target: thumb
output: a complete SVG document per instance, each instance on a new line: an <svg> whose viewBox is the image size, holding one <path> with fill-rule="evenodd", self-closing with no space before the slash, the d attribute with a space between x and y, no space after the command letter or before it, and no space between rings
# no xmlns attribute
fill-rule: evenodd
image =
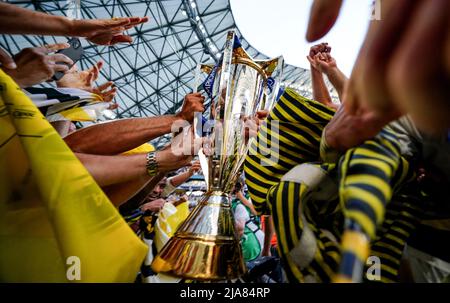
<svg viewBox="0 0 450 303"><path fill-rule="evenodd" d="M9 69L16 69L17 67L17 66L14 61L9 55L7 52L0 48L0 61L1 65Z"/></svg>

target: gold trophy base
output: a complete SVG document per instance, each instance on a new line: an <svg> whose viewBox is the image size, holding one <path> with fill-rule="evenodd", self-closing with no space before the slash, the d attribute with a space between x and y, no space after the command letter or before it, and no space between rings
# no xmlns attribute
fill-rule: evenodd
<svg viewBox="0 0 450 303"><path fill-rule="evenodd" d="M241 247L234 230L234 218L232 213L229 195L219 191L207 192L205 197L194 209L172 238L165 245L154 259L151 266L154 271L188 279L201 280L231 280L241 276L247 271L243 260Z"/></svg>

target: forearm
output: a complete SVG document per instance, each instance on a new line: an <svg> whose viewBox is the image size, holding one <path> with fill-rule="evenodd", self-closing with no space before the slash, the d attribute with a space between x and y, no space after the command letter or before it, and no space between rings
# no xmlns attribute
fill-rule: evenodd
<svg viewBox="0 0 450 303"><path fill-rule="evenodd" d="M258 214L255 209L252 203L241 194L239 194L238 197L244 205L248 207L249 208L251 213L254 215L258 215Z"/></svg>
<svg viewBox="0 0 450 303"><path fill-rule="evenodd" d="M329 80L337 92L342 103L343 98L343 94L345 85L348 80L348 79L342 72L342 71L337 68L335 68L326 74Z"/></svg>
<svg viewBox="0 0 450 303"><path fill-rule="evenodd" d="M113 204L117 207L125 203L127 203L149 183L153 184L153 189L154 185L154 177L146 176L129 181L113 185L101 187L102 189L108 197ZM138 201L134 201L129 203L131 208L130 211L136 209L139 205ZM141 202L144 200L143 198Z"/></svg>
<svg viewBox="0 0 450 303"><path fill-rule="evenodd" d="M150 140L171 132L171 128L173 123L179 119L173 115L167 115L158 117L125 119L107 123L99 124L84 128L73 133L63 139L74 152L101 155L116 155L130 150L150 141Z"/></svg>
<svg viewBox="0 0 450 303"><path fill-rule="evenodd" d="M315 100L323 104L328 105L333 102L332 101L332 100L325 83L322 73L313 68L311 68L311 78L312 82L313 96L314 100Z"/></svg>
<svg viewBox="0 0 450 303"><path fill-rule="evenodd" d="M186 172L179 174L169 179L171 183L174 187L178 187L179 186L188 180L192 175L189 171L186 171Z"/></svg>
<svg viewBox="0 0 450 303"><path fill-rule="evenodd" d="M0 33L5 34L29 34L44 35L67 36L71 36L72 21L67 18L62 16L57 16L34 11L10 4L0 2Z"/></svg>
<svg viewBox="0 0 450 303"><path fill-rule="evenodd" d="M128 212L134 210L140 206L140 205L144 204L148 196L153 190L158 183L163 179L165 175L164 173L160 173L153 177L145 177L134 180L116 185L105 187L103 189L110 199L113 204L117 206L121 206L120 211Z"/></svg>
<svg viewBox="0 0 450 303"><path fill-rule="evenodd" d="M264 232L265 236L264 237L264 246L263 250L266 252L268 252L270 251L272 236L273 238L274 230L273 223L271 218L273 218L271 216L267 216L265 217Z"/></svg>
<svg viewBox="0 0 450 303"><path fill-rule="evenodd" d="M105 156L75 153L76 155L96 181L98 185L102 187L125 182L144 177L147 177L146 160L146 154L142 154L127 156Z"/></svg>

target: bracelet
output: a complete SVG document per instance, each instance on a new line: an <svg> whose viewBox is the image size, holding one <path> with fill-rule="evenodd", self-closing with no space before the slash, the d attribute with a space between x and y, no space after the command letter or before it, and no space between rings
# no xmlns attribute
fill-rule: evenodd
<svg viewBox="0 0 450 303"><path fill-rule="evenodd" d="M158 172L158 165L156 161L156 152L154 151L150 152L149 152L146 157L146 167L148 175L152 177L156 175Z"/></svg>

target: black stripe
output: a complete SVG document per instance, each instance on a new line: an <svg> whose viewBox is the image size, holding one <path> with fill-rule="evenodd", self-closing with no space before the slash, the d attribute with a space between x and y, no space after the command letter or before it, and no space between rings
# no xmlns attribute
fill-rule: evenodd
<svg viewBox="0 0 450 303"><path fill-rule="evenodd" d="M286 100L293 104L296 107L302 112L304 113L309 117L313 119L318 123L323 123L327 124L330 121L331 117L329 119L321 117L312 111L308 108L307 107L304 102L301 101L296 99L290 95L289 94L285 94L283 95L286 99ZM281 105L285 105L282 102Z"/></svg>
<svg viewBox="0 0 450 303"><path fill-rule="evenodd" d="M364 144L359 147L360 148L364 148L372 151L378 154L386 156L392 159L397 162L398 162L399 156L399 154L396 154L395 151L392 150L388 147L384 145L377 141L370 141L373 142L377 145L369 144Z"/></svg>
<svg viewBox="0 0 450 303"><path fill-rule="evenodd" d="M380 190L376 187L372 185L364 183L354 183L350 185L346 185L346 187L350 187L349 186L358 188L363 190L369 192L377 198L378 200L385 201L386 199L384 196L384 195L381 190Z"/></svg>
<svg viewBox="0 0 450 303"><path fill-rule="evenodd" d="M280 137L282 137L295 144L296 146L294 147L283 142L282 142L280 138L280 144L285 144L286 148L288 148L295 149L300 151L300 153L304 153L313 157L318 154L319 146L315 146L309 145L301 141L293 135L287 132L283 131L279 131L279 133Z"/></svg>
<svg viewBox="0 0 450 303"><path fill-rule="evenodd" d="M289 209L289 205L295 201L289 201L289 182L281 182L279 188L280 191L281 189L281 201L277 201L277 205L281 203L282 209L282 213L281 215L283 216L284 226L288 248L290 250L294 248L294 243L292 237L289 236L290 232L290 227L291 225L295 225L295 222L290 222L289 215L290 214ZM296 208L294 204L294 211L296 211Z"/></svg>
<svg viewBox="0 0 450 303"><path fill-rule="evenodd" d="M41 138L44 136L38 135L32 135L18 134L19 137L24 137L37 138Z"/></svg>
<svg viewBox="0 0 450 303"><path fill-rule="evenodd" d="M278 182L278 178L274 181L270 182L270 180L266 179L268 178L262 179L260 174L255 174L256 176L252 175L258 170L256 168L255 170L251 164L245 164L247 165L243 168L246 173L245 177L250 181L259 186L265 189L266 189L270 188L273 184L274 183Z"/></svg>
<svg viewBox="0 0 450 303"><path fill-rule="evenodd" d="M355 210L363 213L371 220L373 225L376 226L376 224L377 220L375 212L371 206L363 201L358 199L352 198L348 200L347 201L345 207L348 211L350 210L355 211Z"/></svg>
<svg viewBox="0 0 450 303"><path fill-rule="evenodd" d="M313 100L305 100L310 106L316 108L316 109L321 111L329 115L334 116L334 114L337 112L329 107L322 104L317 101Z"/></svg>
<svg viewBox="0 0 450 303"><path fill-rule="evenodd" d="M386 236L390 234L389 231L378 241L389 245L396 248L402 252L404 248L406 241L402 239L399 239L403 242L401 244L391 239L386 237Z"/></svg>
<svg viewBox="0 0 450 303"><path fill-rule="evenodd" d="M394 187L399 185L401 184L397 184L401 181L401 175L402 177L404 166L403 167L403 162L400 158L399 164L395 172L395 173L390 182L391 186Z"/></svg>
<svg viewBox="0 0 450 303"><path fill-rule="evenodd" d="M367 175L376 176L384 181L388 184L389 184L389 179L385 172L381 169L371 164L365 163L352 164L350 160L350 165L347 171L347 176L354 175Z"/></svg>
<svg viewBox="0 0 450 303"><path fill-rule="evenodd" d="M282 122L286 122L301 123L308 126L308 128L317 133L320 133L321 131L318 125L312 124L311 122L307 121L300 116L296 113L290 108L285 105L283 106L280 105L280 108L284 110L288 114L293 117L294 121L291 121L286 118L276 107L272 109L273 113L279 117L286 119L286 121L278 120L278 121Z"/></svg>
<svg viewBox="0 0 450 303"><path fill-rule="evenodd" d="M260 169L246 160L245 165L251 171L260 176L261 176L261 179L265 179L269 181L275 182L279 181L279 178L272 175L269 175L260 170ZM269 166L268 169L272 170L272 173L278 173L282 175L285 173L285 170L278 170L274 168ZM260 159L255 156L248 156L250 159L257 163L258 163Z"/></svg>
<svg viewBox="0 0 450 303"><path fill-rule="evenodd" d="M353 154L351 157L352 161L354 159L363 159L361 160L373 159L372 157L368 157L360 154ZM394 171L394 166L389 162L383 160L377 159L375 160L382 161L389 166L391 171Z"/></svg>
<svg viewBox="0 0 450 303"><path fill-rule="evenodd" d="M5 145L13 138L18 134L16 133L15 131L12 135L0 144L0 148L1 148Z"/></svg>
<svg viewBox="0 0 450 303"><path fill-rule="evenodd" d="M287 122L280 122L280 125L291 130L292 131L299 134L305 139L313 146L318 146L320 142L320 136L321 137L323 130L323 128L320 133L313 132L310 128L309 130L308 128L309 132L304 129L293 123ZM311 133L319 137L319 139L316 139Z"/></svg>
<svg viewBox="0 0 450 303"><path fill-rule="evenodd" d="M400 149L400 147L397 142L398 142L398 138L394 133L387 131L384 127L380 132L378 136L379 136L384 139L389 141L390 142L396 147L399 149Z"/></svg>
<svg viewBox="0 0 450 303"><path fill-rule="evenodd" d="M397 271L399 271L398 270L400 266L400 262L397 264L390 259L388 259L382 256L381 255L376 249L377 247L371 249L371 255L380 258L381 264L382 264Z"/></svg>
<svg viewBox="0 0 450 303"><path fill-rule="evenodd" d="M396 237L397 238L403 241L405 241L410 237L408 236L403 234L396 230L391 229L394 227L406 232L409 233L409 231L406 231L401 228L397 226L395 226L395 221L394 223L387 231L383 233L382 237L383 237L387 234L389 234Z"/></svg>
<svg viewBox="0 0 450 303"><path fill-rule="evenodd" d="M383 243L385 242L381 240L379 241L373 245L372 246L372 250L391 256L392 258L400 260L402 253L400 254L397 253L392 250L392 249L380 246L379 247L379 243Z"/></svg>
<svg viewBox="0 0 450 303"><path fill-rule="evenodd" d="M296 225L297 229L300 229L299 225L300 220L301 220L299 215L303 200L302 202L300 199L300 193L301 187L302 185L298 183L294 183L294 194L293 192L294 199L294 204L298 206L294 207L294 212L293 216L294 218L294 222L292 222ZM302 234L298 234L299 239L301 235Z"/></svg>
<svg viewBox="0 0 450 303"><path fill-rule="evenodd" d="M321 264L315 259L311 262L311 267L317 274L322 282L328 282L332 279L331 278L326 272L323 268Z"/></svg>

